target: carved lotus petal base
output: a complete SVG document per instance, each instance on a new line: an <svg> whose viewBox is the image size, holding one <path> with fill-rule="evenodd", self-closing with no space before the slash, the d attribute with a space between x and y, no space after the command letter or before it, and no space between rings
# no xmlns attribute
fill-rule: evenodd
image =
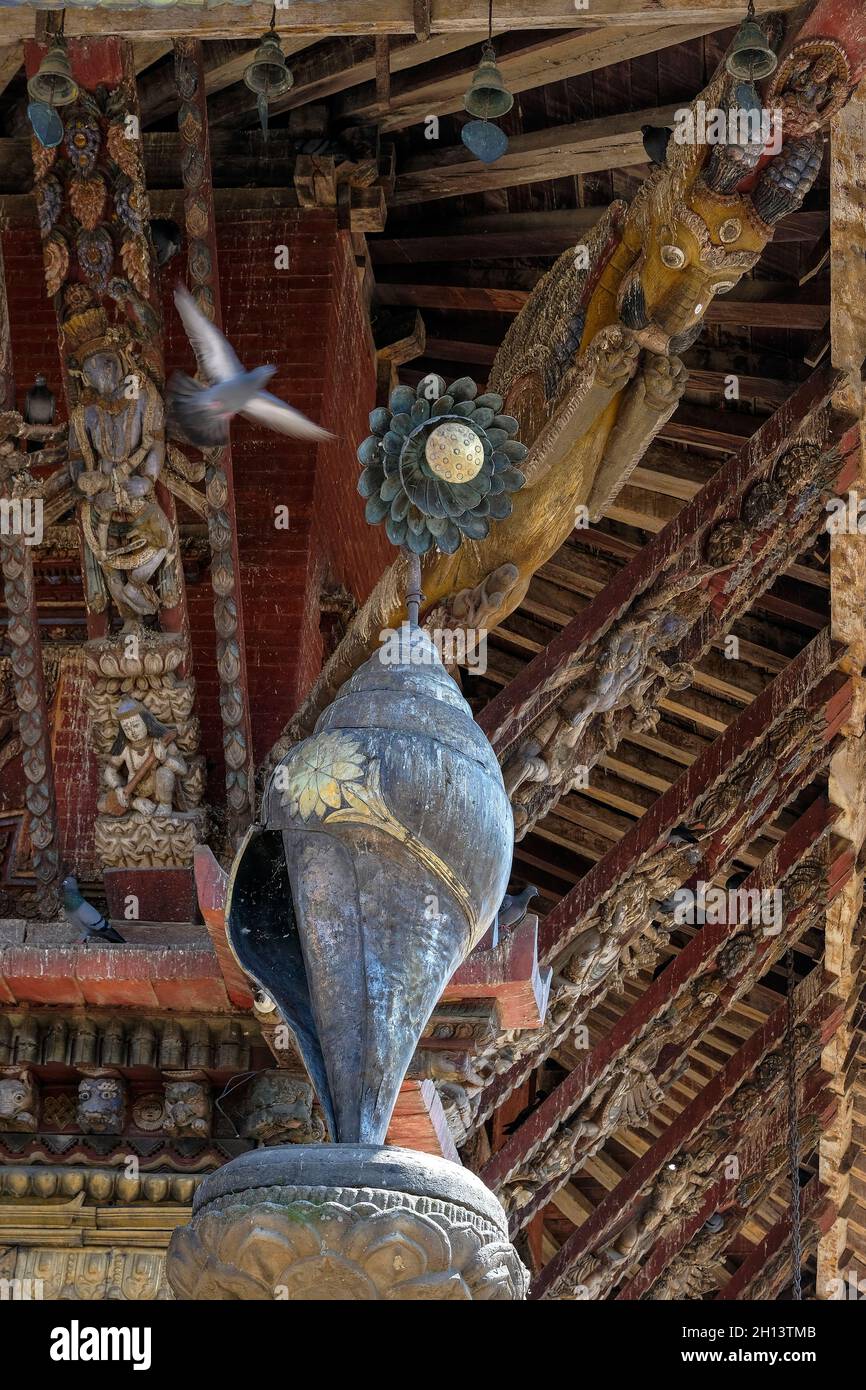
<svg viewBox="0 0 866 1390"><path fill-rule="evenodd" d="M191 1224L174 1232L167 1258L167 1276L178 1297L202 1300L317 1300L322 1301L523 1300L528 1274L508 1240L506 1216L499 1202L474 1174L445 1160L406 1149L356 1145L278 1146L241 1155L206 1179L196 1193Z"/></svg>

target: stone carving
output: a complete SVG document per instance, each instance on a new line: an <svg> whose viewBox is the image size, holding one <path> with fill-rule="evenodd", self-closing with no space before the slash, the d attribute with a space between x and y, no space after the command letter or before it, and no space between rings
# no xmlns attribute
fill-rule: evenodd
<svg viewBox="0 0 866 1390"><path fill-rule="evenodd" d="M96 1301L114 1300L147 1301L172 1299L173 1295L165 1274L165 1256L163 1251L115 1248L103 1249L78 1249L18 1247L8 1268L3 1269L4 1277L31 1281L31 1286L41 1287L43 1298L50 1300L69 1300Z"/></svg>
<svg viewBox="0 0 866 1390"><path fill-rule="evenodd" d="M165 1115L163 1126L165 1132L175 1138L207 1139L211 1133L212 1103L209 1085L200 1080L184 1077L165 1081Z"/></svg>
<svg viewBox="0 0 866 1390"><path fill-rule="evenodd" d="M264 1145L290 1143L307 1144L325 1140L325 1126L320 1116L313 1113L313 1088L305 1079L282 1071L271 1071L255 1076L247 1088L237 1113L239 1132L242 1137Z"/></svg>
<svg viewBox="0 0 866 1390"><path fill-rule="evenodd" d="M0 1130L16 1132L36 1132L38 1127L39 1109L39 1087L37 1079L26 1067L15 1071L4 1069L4 1073L0 1075Z"/></svg>
<svg viewBox="0 0 866 1390"><path fill-rule="evenodd" d="M178 1297L200 1299L370 1301L498 1301L524 1298L527 1273L509 1242L503 1213L478 1180L455 1165L404 1150L338 1145L311 1149L269 1150L263 1167L259 1153L246 1155L205 1181L196 1194L191 1224L173 1233L167 1264L169 1279ZM383 1185L360 1186L358 1180L378 1173ZM292 1181L291 1172L303 1172L308 1182Z"/></svg>
<svg viewBox="0 0 866 1390"><path fill-rule="evenodd" d="M126 1116L126 1083L119 1077L98 1075L84 1078L79 1084L78 1091L77 1122L83 1132L97 1134L119 1134L123 1132Z"/></svg>
<svg viewBox="0 0 866 1390"><path fill-rule="evenodd" d="M103 1205L113 1203L124 1205L137 1201L155 1204L170 1204L189 1205L197 1187L204 1179L202 1173L178 1173L170 1170L146 1172L142 1171L135 1177L127 1176L125 1168L89 1165L85 1167L40 1163L30 1165L16 1164L0 1165L0 1195L17 1199L33 1198L45 1201L56 1198L74 1199L81 1196Z"/></svg>

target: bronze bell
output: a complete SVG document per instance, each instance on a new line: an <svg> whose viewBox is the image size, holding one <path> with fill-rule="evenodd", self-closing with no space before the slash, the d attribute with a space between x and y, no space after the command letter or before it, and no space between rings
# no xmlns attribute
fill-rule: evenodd
<svg viewBox="0 0 866 1390"><path fill-rule="evenodd" d="M501 73L495 64L495 53L491 44L487 43L483 47L481 60L473 76L472 83L464 98L464 109L473 116L482 120L489 120L501 117L513 107L514 97L506 88Z"/></svg>
<svg viewBox="0 0 866 1390"><path fill-rule="evenodd" d="M279 36L271 29L263 37L252 61L244 71L243 79L246 86L254 92L270 97L280 96L293 85L293 77L286 65L286 60L282 51Z"/></svg>
<svg viewBox="0 0 866 1390"><path fill-rule="evenodd" d="M738 79L762 80L774 72L778 64L778 60L760 26L751 16L740 25L726 60L726 68L729 74Z"/></svg>
<svg viewBox="0 0 866 1390"><path fill-rule="evenodd" d="M55 38L42 61L38 71L27 83L28 94L35 101L40 102L52 107L61 107L73 102L78 98L79 89L73 77L65 43L60 38Z"/></svg>

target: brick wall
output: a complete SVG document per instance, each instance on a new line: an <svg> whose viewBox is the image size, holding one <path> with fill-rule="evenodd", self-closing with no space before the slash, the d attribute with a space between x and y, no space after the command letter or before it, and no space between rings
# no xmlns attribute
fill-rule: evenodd
<svg viewBox="0 0 866 1390"><path fill-rule="evenodd" d="M241 359L250 366L269 362L278 368L270 389L334 433L334 440L312 445L237 420L231 430L255 759L262 759L313 680L323 660L318 591L326 573L363 599L393 554L382 533L366 527L356 485L359 470L354 451L368 430L367 415L374 402L375 375L368 324L359 300L351 242L328 211L237 212L217 227L225 327ZM45 294L40 244L35 228L7 230L3 238L18 408L37 371L44 370L62 405L55 313ZM214 660L213 597L207 573L187 590L193 662L211 800L222 802L224 782L219 692ZM55 741L63 825L79 826L92 815L90 779L82 779L80 723L64 718L63 733ZM178 258L163 275L166 367L194 370L194 360L172 302L172 290L185 268ZM275 269L275 247L288 246L288 269ZM276 507L288 508L288 528L275 526Z"/></svg>

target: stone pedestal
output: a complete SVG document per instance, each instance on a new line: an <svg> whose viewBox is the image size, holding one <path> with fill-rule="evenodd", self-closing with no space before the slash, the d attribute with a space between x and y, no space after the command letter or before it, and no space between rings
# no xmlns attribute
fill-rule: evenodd
<svg viewBox="0 0 866 1390"><path fill-rule="evenodd" d="M200 919L193 869L181 867L163 868L140 868L123 867L105 869L104 882L109 918L117 921L122 934L124 921L180 923L197 923ZM126 910L130 894L137 899L135 915L131 918Z"/></svg>
<svg viewBox="0 0 866 1390"><path fill-rule="evenodd" d="M526 1296L527 1273L508 1239L506 1215L495 1197L474 1174L448 1161L406 1149L375 1146L323 1145L273 1147L240 1156L206 1179L196 1193L191 1223L173 1233L167 1261L167 1275L178 1298L209 1300L320 1300L324 1301L521 1300Z"/></svg>

